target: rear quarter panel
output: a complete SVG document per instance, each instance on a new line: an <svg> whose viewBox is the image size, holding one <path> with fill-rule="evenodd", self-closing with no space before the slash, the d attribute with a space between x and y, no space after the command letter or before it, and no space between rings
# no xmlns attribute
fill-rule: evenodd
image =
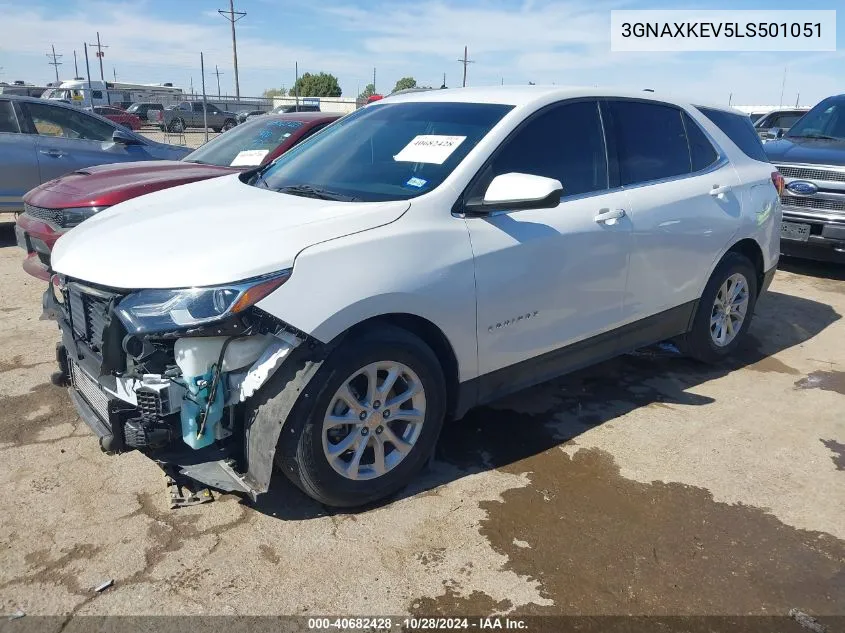
<svg viewBox="0 0 845 633"><path fill-rule="evenodd" d="M705 283L715 267L727 251L742 239L751 238L761 247L765 272L777 265L780 248L781 207L779 197L770 176L777 169L770 163L752 159L739 149L721 129L700 113L693 112L696 119L721 147L734 169L741 183L740 193L742 212L739 229L723 247L714 260L706 278Z"/></svg>

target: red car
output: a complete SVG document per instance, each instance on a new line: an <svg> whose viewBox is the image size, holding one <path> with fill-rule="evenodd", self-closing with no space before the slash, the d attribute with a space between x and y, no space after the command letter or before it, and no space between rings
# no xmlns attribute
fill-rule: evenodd
<svg viewBox="0 0 845 633"><path fill-rule="evenodd" d="M75 171L36 187L24 196L25 212L17 217L15 230L18 244L27 252L22 268L31 275L48 281L50 277L50 253L55 242L61 235L99 211L144 194L184 184L239 172L270 162L295 145L338 119L342 115L317 112L298 112L289 114L267 115L250 120L213 139L179 161L151 161L103 165Z"/></svg>
<svg viewBox="0 0 845 633"><path fill-rule="evenodd" d="M133 130L137 130L141 128L142 122L138 116L113 106L94 106L94 112L116 123L124 126Z"/></svg>

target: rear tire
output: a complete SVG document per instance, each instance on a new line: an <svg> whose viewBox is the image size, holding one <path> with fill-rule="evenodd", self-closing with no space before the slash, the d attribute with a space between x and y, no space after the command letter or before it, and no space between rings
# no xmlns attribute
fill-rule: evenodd
<svg viewBox="0 0 845 633"><path fill-rule="evenodd" d="M758 295L757 271L747 257L735 252L728 252L716 267L703 292L696 311L691 329L677 341L682 352L702 362L717 363L732 354L749 328Z"/></svg>
<svg viewBox="0 0 845 633"><path fill-rule="evenodd" d="M316 500L328 506L351 507L366 505L390 496L408 484L433 454L446 412L446 393L445 380L437 357L423 341L407 331L390 326L381 326L351 335L329 354L305 386L288 384L280 391L268 393L265 402L256 412L256 418L272 411L274 400L291 397L284 391L299 390L296 403L284 424L275 455L275 463L295 485Z"/></svg>
<svg viewBox="0 0 845 633"><path fill-rule="evenodd" d="M168 131L174 133L179 133L184 132L185 128L184 120L178 118L171 121L169 126Z"/></svg>

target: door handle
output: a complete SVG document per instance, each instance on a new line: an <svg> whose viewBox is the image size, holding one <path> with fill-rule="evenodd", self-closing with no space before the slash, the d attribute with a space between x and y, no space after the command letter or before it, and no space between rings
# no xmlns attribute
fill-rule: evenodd
<svg viewBox="0 0 845 633"><path fill-rule="evenodd" d="M720 197L725 194L731 191L731 185L724 185L720 186L715 184L710 191L710 195L716 197Z"/></svg>
<svg viewBox="0 0 845 633"><path fill-rule="evenodd" d="M47 155L53 157L62 157L66 155L66 153L59 150L51 149L46 150L39 150L41 154Z"/></svg>
<svg viewBox="0 0 845 633"><path fill-rule="evenodd" d="M624 209L600 209L598 214L594 217L594 221L598 223L606 223L611 225L621 218L625 217L626 213Z"/></svg>

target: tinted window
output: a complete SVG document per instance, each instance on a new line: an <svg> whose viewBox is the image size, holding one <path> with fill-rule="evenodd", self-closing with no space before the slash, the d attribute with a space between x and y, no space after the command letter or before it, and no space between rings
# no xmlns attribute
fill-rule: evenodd
<svg viewBox="0 0 845 633"><path fill-rule="evenodd" d="M802 114L783 114L776 117L774 122L771 127L778 127L787 129L790 128L801 118Z"/></svg>
<svg viewBox="0 0 845 633"><path fill-rule="evenodd" d="M831 97L823 100L809 111L805 116L790 129L788 136L793 137L797 136L808 137L845 139L845 97Z"/></svg>
<svg viewBox="0 0 845 633"><path fill-rule="evenodd" d="M679 109L661 104L630 101L610 101L608 105L614 126L621 181L623 185L635 184L689 173L691 168L690 155L682 119L682 113Z"/></svg>
<svg viewBox="0 0 845 633"><path fill-rule="evenodd" d="M718 158L718 153L704 133L698 125L687 113L683 113L684 124L689 145L690 159L693 172L701 170L713 164Z"/></svg>
<svg viewBox="0 0 845 633"><path fill-rule="evenodd" d="M92 97L95 99L102 99L103 95L102 91L98 90L92 90Z"/></svg>
<svg viewBox="0 0 845 633"><path fill-rule="evenodd" d="M18 133L19 129L12 102L0 100L0 133Z"/></svg>
<svg viewBox="0 0 845 633"><path fill-rule="evenodd" d="M758 161L768 162L759 137L753 126L749 117L741 114L737 114L725 111L698 106L698 110L717 126L747 156Z"/></svg>
<svg viewBox="0 0 845 633"><path fill-rule="evenodd" d="M78 110L64 107L59 107L36 103L24 103L23 105L28 113L38 134L49 136L58 136L67 138L103 141L110 140L115 128L104 121L86 114Z"/></svg>
<svg viewBox="0 0 845 633"><path fill-rule="evenodd" d="M260 165L269 153L285 142L303 125L301 121L254 119L236 127L228 133L217 137L185 157L184 161L226 166L232 165L244 167Z"/></svg>
<svg viewBox="0 0 845 633"><path fill-rule="evenodd" d="M605 146L597 102L585 101L553 107L530 120L517 131L495 157L474 189L472 196L482 196L490 181L496 176L511 172L525 173L557 179L563 184L563 196L577 195L608 188L608 175Z"/></svg>
<svg viewBox="0 0 845 633"><path fill-rule="evenodd" d="M273 189L304 185L365 201L404 200L416 197L437 187L513 106L496 104L434 102L407 102L378 104L357 110L284 154L264 172L264 177L253 180L253 185Z"/></svg>

